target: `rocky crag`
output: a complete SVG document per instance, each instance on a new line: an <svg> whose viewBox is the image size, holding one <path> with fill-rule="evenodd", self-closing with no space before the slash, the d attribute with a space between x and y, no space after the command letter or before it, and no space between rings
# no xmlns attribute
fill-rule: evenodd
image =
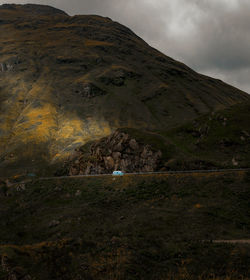
<svg viewBox="0 0 250 280"><path fill-rule="evenodd" d="M157 170L160 165L160 161L162 154L161 150L156 150L150 146L139 142L135 139L130 137L127 133L116 131L109 136L97 141L91 145L89 154L84 151L78 150L74 155L69 165L68 175L76 175L99 174L112 173L113 170L121 170L125 172L151 172Z"/></svg>

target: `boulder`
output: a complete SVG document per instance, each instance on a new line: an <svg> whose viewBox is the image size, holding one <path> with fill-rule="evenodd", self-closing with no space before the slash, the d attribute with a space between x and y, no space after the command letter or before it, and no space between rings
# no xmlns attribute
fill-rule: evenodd
<svg viewBox="0 0 250 280"><path fill-rule="evenodd" d="M55 227L61 223L57 220L52 220L49 224L49 226L50 228Z"/></svg>
<svg viewBox="0 0 250 280"><path fill-rule="evenodd" d="M113 169L114 167L114 159L110 156L106 157L105 156L104 160L106 168L107 169Z"/></svg>
<svg viewBox="0 0 250 280"><path fill-rule="evenodd" d="M131 139L129 142L129 145L131 149L136 150L137 150L139 146L138 145L138 144L135 139Z"/></svg>

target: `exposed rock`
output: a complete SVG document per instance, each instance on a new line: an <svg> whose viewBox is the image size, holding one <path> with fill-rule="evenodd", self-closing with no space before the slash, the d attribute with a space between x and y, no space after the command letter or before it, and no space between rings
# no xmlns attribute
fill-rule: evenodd
<svg viewBox="0 0 250 280"><path fill-rule="evenodd" d="M231 147L237 145L237 143L233 140L229 138L225 138L221 140L220 143L221 147Z"/></svg>
<svg viewBox="0 0 250 280"><path fill-rule="evenodd" d="M137 150L139 148L138 144L135 139L131 139L129 143L129 145L133 150Z"/></svg>
<svg viewBox="0 0 250 280"><path fill-rule="evenodd" d="M0 72L4 72L7 71L7 68L5 63L0 63Z"/></svg>
<svg viewBox="0 0 250 280"><path fill-rule="evenodd" d="M77 190L76 194L75 192L75 196L80 196L82 192L80 190Z"/></svg>
<svg viewBox="0 0 250 280"><path fill-rule="evenodd" d="M31 276L28 274L26 274L24 270L20 266L16 266L14 262L5 255L4 254L1 258L1 271L6 273L8 275L3 279L14 280L32 280Z"/></svg>
<svg viewBox="0 0 250 280"><path fill-rule="evenodd" d="M238 166L239 163L237 162L235 158L232 159L232 163L234 166Z"/></svg>
<svg viewBox="0 0 250 280"><path fill-rule="evenodd" d="M24 191L26 188L24 183L20 183L17 187L17 189L16 187L17 191Z"/></svg>
<svg viewBox="0 0 250 280"><path fill-rule="evenodd" d="M98 96L105 95L106 93L106 92L98 87L92 83L85 83L83 84L78 84L75 89L75 93L79 94L81 97L92 98Z"/></svg>
<svg viewBox="0 0 250 280"><path fill-rule="evenodd" d="M13 57L11 58L6 61L0 63L0 72L6 72L13 71L16 67L17 65L21 63L21 60L17 57Z"/></svg>
<svg viewBox="0 0 250 280"><path fill-rule="evenodd" d="M246 131L243 130L242 132L246 137L250 137L250 134Z"/></svg>
<svg viewBox="0 0 250 280"><path fill-rule="evenodd" d="M104 159L105 165L107 169L113 169L114 167L114 163L115 163L113 158L110 156L102 158Z"/></svg>
<svg viewBox="0 0 250 280"><path fill-rule="evenodd" d="M76 165L75 165L71 167L70 170L70 174L71 176L78 175L79 175L79 168L76 168Z"/></svg>
<svg viewBox="0 0 250 280"><path fill-rule="evenodd" d="M69 175L92 174L96 174L113 173L111 172L118 169L126 172L148 172L158 170L160 161L162 155L161 151L153 149L152 147L136 141L136 139L130 137L127 133L117 131L108 136L92 144L89 155L77 152L76 157L69 163Z"/></svg>
<svg viewBox="0 0 250 280"><path fill-rule="evenodd" d="M113 159L116 161L120 159L121 157L121 153L119 152L113 152L112 155Z"/></svg>
<svg viewBox="0 0 250 280"><path fill-rule="evenodd" d="M15 184L11 182L10 183L9 179L6 179L5 182L7 187L11 187Z"/></svg>
<svg viewBox="0 0 250 280"><path fill-rule="evenodd" d="M60 224L60 222L56 220L52 220L49 224L50 229L52 227L54 227Z"/></svg>
<svg viewBox="0 0 250 280"><path fill-rule="evenodd" d="M121 68L116 68L118 69L113 69L107 72L99 77L99 81L107 85L111 85L110 84L117 86L121 86L124 85L125 81L128 79L135 79L140 77L141 75L130 70Z"/></svg>

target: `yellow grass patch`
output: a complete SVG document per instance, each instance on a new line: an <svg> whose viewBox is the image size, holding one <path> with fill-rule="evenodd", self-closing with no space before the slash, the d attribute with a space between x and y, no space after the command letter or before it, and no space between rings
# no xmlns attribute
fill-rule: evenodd
<svg viewBox="0 0 250 280"><path fill-rule="evenodd" d="M113 44L108 42L102 41L90 40L86 39L84 43L86 47L99 46L112 46Z"/></svg>
<svg viewBox="0 0 250 280"><path fill-rule="evenodd" d="M201 207L204 207L200 204L198 203L193 206L197 209L203 208Z"/></svg>

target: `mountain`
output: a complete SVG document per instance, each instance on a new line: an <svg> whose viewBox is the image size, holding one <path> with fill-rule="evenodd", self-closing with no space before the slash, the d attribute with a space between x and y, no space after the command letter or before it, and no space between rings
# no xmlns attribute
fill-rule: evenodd
<svg viewBox="0 0 250 280"><path fill-rule="evenodd" d="M15 171L24 167L27 172L34 169L39 172L51 163L62 160L83 144L108 135L117 129L124 127L147 130L167 130L194 119L205 113L223 109L235 104L249 100L249 95L221 81L197 73L182 63L166 56L150 46L125 26L104 17L93 15L72 17L57 9L47 6L29 4L25 5L0 5L0 168Z"/></svg>
<svg viewBox="0 0 250 280"><path fill-rule="evenodd" d="M250 101L249 95L218 80L198 74L183 64L172 59L152 48L129 29L109 19L94 15L70 17L64 12L49 6L35 5L12 5L0 5L0 279L32 280L57 279L63 280L82 279L144 279L209 280L250 279L249 220L250 174L249 170L163 174L143 174L145 175L38 178L34 175L52 174L63 175L109 173L116 167L131 171L174 170L249 167L250 157L250 132L249 123Z"/></svg>

